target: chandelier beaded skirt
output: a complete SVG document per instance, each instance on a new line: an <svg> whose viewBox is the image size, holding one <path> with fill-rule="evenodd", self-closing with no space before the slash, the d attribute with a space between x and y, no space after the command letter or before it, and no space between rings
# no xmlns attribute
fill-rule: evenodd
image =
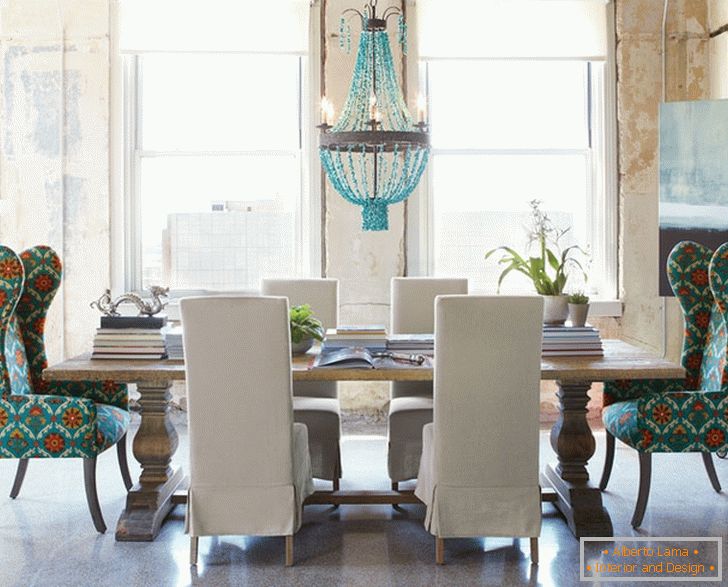
<svg viewBox="0 0 728 587"><path fill-rule="evenodd" d="M380 231L389 229L388 207L407 199L417 186L427 165L430 151L429 138L424 123L414 124L398 82L386 26L386 11L383 19L376 19L375 3L370 3L368 16L362 15L362 29L350 90L340 118L332 127L324 125L321 137L320 156L323 167L335 190L351 203L362 207L362 228L366 231ZM406 28L400 15L400 42L404 42Z"/></svg>

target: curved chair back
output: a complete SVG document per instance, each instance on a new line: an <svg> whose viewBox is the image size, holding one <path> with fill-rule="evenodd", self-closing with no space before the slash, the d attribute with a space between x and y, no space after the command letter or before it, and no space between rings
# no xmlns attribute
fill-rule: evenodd
<svg viewBox="0 0 728 587"><path fill-rule="evenodd" d="M722 316L724 327L721 335L715 336L713 347L718 347L711 351L712 354L719 355L724 363L723 369L720 370L721 376L721 389L724 390L728 389L728 360L726 360L726 353L721 353L721 347L717 346L722 343L724 348L728 350L728 243L725 243L717 249L712 258L709 269L709 278L711 290L715 301L715 305Z"/></svg>
<svg viewBox="0 0 728 587"><path fill-rule="evenodd" d="M4 350L1 369L3 373L3 396L11 393L15 395L37 394L84 398L123 409L128 409L128 390L126 385L110 381L45 381L41 375L47 364L44 337L47 312L60 286L62 277L62 264L56 252L48 246L38 245L23 251L18 258L8 247L0 247L0 290L5 290L5 298L0 293L0 349ZM20 283L19 299L11 299L7 292Z"/></svg>
<svg viewBox="0 0 728 587"><path fill-rule="evenodd" d="M281 535L293 533L283 529L291 515L293 499L293 419L291 385L291 358L287 299L280 297L203 297L182 299L181 305L188 401L190 464L189 519L194 535L217 534L236 534ZM222 507L220 496L230 500Z"/></svg>
<svg viewBox="0 0 728 587"><path fill-rule="evenodd" d="M434 378L434 488L440 536L537 536L540 525L539 457L539 418L543 298L539 297L469 296L439 296L436 302L436 364Z"/></svg>
<svg viewBox="0 0 728 587"><path fill-rule="evenodd" d="M468 280L463 278L432 278L396 277L391 279L391 334L430 334L434 333L435 298L440 295L468 294Z"/></svg>
<svg viewBox="0 0 728 587"><path fill-rule="evenodd" d="M5 398L10 394L27 393L28 381L27 367L24 371L20 368L25 365L25 351L20 339L15 314L15 310L22 293L24 278L24 271L22 263L14 251L8 247L0 245L0 369L1 373L0 382L0 397Z"/></svg>
<svg viewBox="0 0 728 587"><path fill-rule="evenodd" d="M468 294L468 280L459 278L433 278L397 277L391 279L391 306L390 329L392 334L434 334L435 298L439 295ZM432 395L432 384L428 382L392 382L391 387L391 398L421 396L428 397Z"/></svg>
<svg viewBox="0 0 728 587"><path fill-rule="evenodd" d="M681 362L686 371L686 379L664 380L623 380L604 383L603 407L625 400L634 399L649 393L686 390L705 391L726 389L726 369L728 365L725 358L728 347L724 322L710 286L711 260L715 255L711 249L693 241L682 241L675 246L668 256L666 270L671 287L682 309L684 321L684 332Z"/></svg>
<svg viewBox="0 0 728 587"><path fill-rule="evenodd" d="M322 279L263 279L261 283L261 294L268 296L282 296L288 298L289 306L308 304L317 318L322 322L324 329L337 327L339 320L339 281L335 279ZM338 386L336 382L295 382L293 386L294 395L300 397L321 397L338 398Z"/></svg>
<svg viewBox="0 0 728 587"><path fill-rule="evenodd" d="M305 304L310 305L314 315L321 321L325 329L338 327L339 318L339 280L327 278L309 279L277 279L269 278L261 280L261 293L265 296L280 296L288 298L290 307Z"/></svg>
<svg viewBox="0 0 728 587"><path fill-rule="evenodd" d="M62 276L62 266L60 258L54 250L47 246L35 246L22 252L19 256L24 267L25 277L23 292L16 309L17 320L26 356L31 388L34 393L43 393L48 390L50 384L42 378L42 372L48 365L44 339L46 317L51 304L61 284Z"/></svg>
<svg viewBox="0 0 728 587"><path fill-rule="evenodd" d="M60 259L52 248L45 246L36 246L21 252L19 259L21 272L22 290L13 314L8 319L7 326L4 330L5 366L9 378L11 393L15 395L22 395L34 393L44 393L48 387L48 383L42 379L42 372L47 366L47 360L44 341L45 322L48 309L61 284L62 268ZM5 248L1 256L18 259L10 249ZM0 264L6 263L0 259Z"/></svg>
<svg viewBox="0 0 728 587"><path fill-rule="evenodd" d="M724 270L722 264L718 262L711 271L711 259L715 258L712 250L698 243L690 241L683 241L675 246L668 257L667 272L671 287L682 308L685 326L681 363L686 370L685 387L690 390L719 391L726 381L726 355L728 344L725 321L711 290L710 275L714 273L716 283Z"/></svg>

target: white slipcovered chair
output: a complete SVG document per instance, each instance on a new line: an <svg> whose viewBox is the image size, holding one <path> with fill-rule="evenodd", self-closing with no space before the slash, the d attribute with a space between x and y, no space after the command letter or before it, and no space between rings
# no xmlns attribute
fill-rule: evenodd
<svg viewBox="0 0 728 587"><path fill-rule="evenodd" d="M337 382L294 382L293 387L294 420L308 427L313 477L333 481L333 490L338 490L342 471L340 451L340 442L341 430ZM290 306L308 304L317 318L322 321L324 328L335 328L338 324L338 279L263 279L261 283L262 295L283 296L288 298Z"/></svg>
<svg viewBox="0 0 728 587"><path fill-rule="evenodd" d="M306 426L293 422L288 304L285 298L242 297L184 298L181 303L188 399L190 471L186 525L191 538L191 564L196 564L199 536L239 535L286 536L286 565L293 563L293 535L301 525L303 500L313 491Z"/></svg>
<svg viewBox="0 0 728 587"><path fill-rule="evenodd" d="M436 300L436 326L434 392L434 421L423 428L423 452L415 494L427 505L425 527L436 539L436 559L438 564L444 563L444 538L488 537L531 537L531 557L533 564L538 562L538 540L541 524L541 504L539 482L539 391L543 300L539 297L442 296Z"/></svg>
<svg viewBox="0 0 728 587"><path fill-rule="evenodd" d="M432 382L392 382L391 387L391 398L388 420L389 439L388 460L388 470L393 489L398 489L398 482L416 478L422 450L422 427L432 421ZM468 280L456 278L408 278L393 278L391 284L391 333L396 334L428 334L434 332L434 303L437 295L468 294Z"/></svg>

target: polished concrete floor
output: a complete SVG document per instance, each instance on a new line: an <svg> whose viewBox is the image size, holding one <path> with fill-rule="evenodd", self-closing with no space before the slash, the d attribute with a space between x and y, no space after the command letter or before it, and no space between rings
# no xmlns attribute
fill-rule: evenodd
<svg viewBox="0 0 728 587"><path fill-rule="evenodd" d="M17 462L0 459L0 586L62 586L285 585L364 586L405 585L538 585L562 587L579 584L579 544L554 508L545 504L539 567L530 566L527 540L496 539L474 540L450 540L446 542L447 566L434 566L434 540L423 528L424 507L410 505L397 511L387 506L306 507L303 527L296 537L296 567L283 567L283 538L207 537L200 542L200 563L195 571L188 566L188 539L183 532L184 510L177 507L154 543L116 543L112 532L124 503L124 491L112 450L99 459L99 493L109 530L104 536L95 533L86 507L80 461L31 461L24 489L17 501L7 498ZM619 448L611 487L604 497L618 536L721 536L728 544L728 494L713 493L698 455L655 456L652 494L643 529L635 533L629 524L636 493L637 459L631 450ZM386 488L386 440L380 436L349 436L343 441L344 473L343 488ZM597 432L599 449L591 467L592 477L598 477L603 457L603 432ZM542 462L553 458L545 430L541 442ZM728 489L728 461L716 461L719 476ZM186 453L186 437L181 427L181 446L176 460L183 463Z"/></svg>

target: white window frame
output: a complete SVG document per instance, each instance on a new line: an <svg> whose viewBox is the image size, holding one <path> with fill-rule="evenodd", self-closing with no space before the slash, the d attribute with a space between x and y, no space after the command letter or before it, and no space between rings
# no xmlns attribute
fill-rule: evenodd
<svg viewBox="0 0 728 587"><path fill-rule="evenodd" d="M122 56L119 50L119 25L118 4L112 3L110 10L111 97L110 102L110 189L111 249L110 280L112 292L134 291L140 292L142 284L142 264L140 224L141 211L139 185L139 156L136 149L140 121L137 116L140 94L137 90L138 65L134 56ZM318 115L318 101L312 98L320 85L320 4L316 2L311 6L309 55L296 54L300 59L299 89L300 133L301 188L300 210L297 216L296 237L297 245L295 265L302 277L320 277L322 273L322 258L321 171L318 161L317 135L312 126ZM207 290L174 290L172 297L176 298L191 294L224 293Z"/></svg>
<svg viewBox="0 0 728 587"><path fill-rule="evenodd" d="M622 316L622 304L619 300L618 249L618 191L616 97L616 74L613 43L611 43L601 73L591 66L590 84L591 100L591 145L589 149L561 150L565 153L587 154L603 161L603 165L590 165L591 199L588 205L590 224L588 231L591 237L592 250L604 260L604 290L591 303L591 316ZM407 244L408 274L414 276L434 275L434 242L433 223L434 191L433 172L434 166L430 163L416 195L408 201L407 234ZM412 96L420 91L429 96L429 90L426 86L428 61L417 61L415 76L411 76L408 90ZM553 154L561 151L555 150L528 150L467 149L467 154ZM614 30L613 12L609 10L609 27ZM433 151L433 155L457 152L449 150Z"/></svg>

